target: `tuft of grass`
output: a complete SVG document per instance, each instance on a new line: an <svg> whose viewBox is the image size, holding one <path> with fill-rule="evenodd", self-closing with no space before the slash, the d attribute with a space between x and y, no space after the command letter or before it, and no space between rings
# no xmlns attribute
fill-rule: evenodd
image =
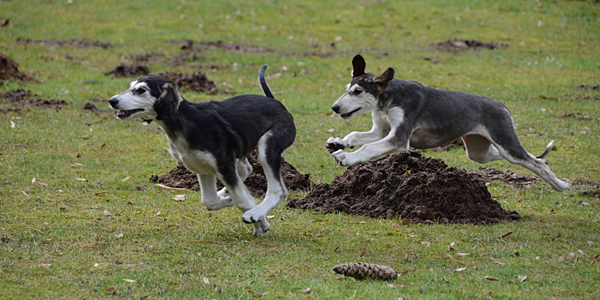
<svg viewBox="0 0 600 300"><path fill-rule="evenodd" d="M600 253L599 144L600 91L578 88L579 84L599 85L600 7L595 1L283 1L271 0L244 2L229 0L208 2L178 1L38 1L0 1L0 21L9 19L8 25L0 28L0 51L18 62L20 70L36 76L42 83L24 83L6 79L0 93L19 88L32 90L41 99L64 99L70 104L62 110L23 107L21 113L0 113L0 288L4 298L188 298L217 299L264 298L371 299L426 298L431 299L522 298L599 299L598 258ZM260 93L255 72L266 62L271 89L294 116L299 135L285 158L317 183L327 183L346 169L336 165L322 145L328 137L371 128L370 115L341 121L329 109L348 83L352 56L361 52L366 58L368 71L377 73L394 66L398 78L419 81L428 86L487 95L505 104L512 112L521 141L529 151L537 155L551 139L557 142L547 161L556 175L574 180L573 189L556 194L544 182L527 191L499 182L491 182L488 190L505 207L527 217L517 222L490 226L405 224L400 220L377 220L338 214L322 214L279 207L274 211L268 236L253 238L250 226L241 223L237 209L209 212L200 204L200 193L190 193L185 202L173 201L174 193L154 188L148 177L163 174L177 165L167 152L165 138L154 123L143 127L138 120L116 121L105 102L90 99L106 99L124 89L133 78L112 78L102 74L120 63L133 63L133 56L147 54L170 55L182 52L174 41L189 40L257 45L274 51L261 53L240 52L217 49L200 51L197 60L175 65L166 60L149 64L151 71L203 72L219 86L243 93ZM401 273L397 281L355 280L335 274L330 268L343 262L365 262L389 265ZM475 39L508 45L493 51L441 51L432 44L448 39ZM480 165L467 159L462 149L445 152L425 151L425 155L441 158L451 166L473 169ZM37 41L82 39L111 43L107 48L17 42L18 38ZM487 166L530 175L529 171L501 160ZM192 102L227 97L188 92L183 95ZM101 110L96 113L81 109L90 100ZM0 99L1 111L14 107Z"/></svg>

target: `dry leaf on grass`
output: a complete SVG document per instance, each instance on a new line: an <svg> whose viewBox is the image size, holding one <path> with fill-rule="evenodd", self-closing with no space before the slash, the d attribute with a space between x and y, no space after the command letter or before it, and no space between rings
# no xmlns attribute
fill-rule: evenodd
<svg viewBox="0 0 600 300"><path fill-rule="evenodd" d="M130 279L123 279L123 281L133 283L138 282L138 280Z"/></svg>
<svg viewBox="0 0 600 300"><path fill-rule="evenodd" d="M87 182L88 180L84 178L74 178L78 181Z"/></svg>
<svg viewBox="0 0 600 300"><path fill-rule="evenodd" d="M130 176L128 176L122 179L123 182L128 180L132 177Z"/></svg>
<svg viewBox="0 0 600 300"><path fill-rule="evenodd" d="M521 281L521 283L525 281L526 280L528 276L518 275L518 279L520 283Z"/></svg>
<svg viewBox="0 0 600 300"><path fill-rule="evenodd" d="M309 288L311 287L307 288L301 291L302 293L306 294L310 294L311 292L311 288Z"/></svg>
<svg viewBox="0 0 600 300"><path fill-rule="evenodd" d="M79 163L75 163L70 166L73 168L83 168L84 166L83 164Z"/></svg>
<svg viewBox="0 0 600 300"><path fill-rule="evenodd" d="M32 183L35 183L33 184L37 183L44 186L48 186L48 184L42 181L40 181L35 178L33 178L32 181Z"/></svg>
<svg viewBox="0 0 600 300"><path fill-rule="evenodd" d="M173 200L178 201L182 201L186 200L186 195L175 195L173 198Z"/></svg>
<svg viewBox="0 0 600 300"><path fill-rule="evenodd" d="M490 276L485 276L485 279L491 281L498 281L498 278Z"/></svg>
<svg viewBox="0 0 600 300"><path fill-rule="evenodd" d="M507 232L501 235L501 238L504 238L512 234L514 232L510 231L508 232Z"/></svg>
<svg viewBox="0 0 600 300"><path fill-rule="evenodd" d="M106 208L103 213L104 215L109 216L113 216Z"/></svg>
<svg viewBox="0 0 600 300"><path fill-rule="evenodd" d="M466 270L468 268L464 267L462 268L458 268L454 270L457 272L461 272Z"/></svg>
<svg viewBox="0 0 600 300"><path fill-rule="evenodd" d="M448 246L448 250L453 251L454 249L454 247L455 243L453 242L451 242Z"/></svg>

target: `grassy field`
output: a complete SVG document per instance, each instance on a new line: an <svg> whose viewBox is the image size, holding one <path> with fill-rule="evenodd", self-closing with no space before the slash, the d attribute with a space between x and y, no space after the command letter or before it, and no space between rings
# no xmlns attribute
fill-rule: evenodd
<svg viewBox="0 0 600 300"><path fill-rule="evenodd" d="M19 69L38 78L39 83L4 80L0 93L22 88L34 92L36 98L66 100L69 106L60 110L20 106L21 112L0 113L0 299L142 298L148 299L482 299L600 299L600 159L600 90L591 88L600 84L600 5L595 1L268 1L76 1L0 1L0 22L10 21L0 28L0 51L19 63ZM200 193L189 194L185 202L173 201L175 193L155 188L148 178L170 171L177 164L169 155L165 138L154 123L144 127L139 120L118 121L103 101L125 89L132 78L113 78L103 74L121 63L132 64L135 56L150 54L159 58L147 64L151 71L203 72L220 87L241 93L261 93L255 75L261 64L269 63L269 85L295 117L299 135L285 159L319 183L327 183L346 169L336 165L323 146L332 128L340 138L352 131L370 129L370 115L344 121L331 114L330 107L350 80L351 58L359 52L367 59L367 71L378 73L394 66L397 78L419 81L428 86L487 95L503 103L512 111L523 146L537 155L550 140L556 140L556 149L549 156L549 165L558 176L573 179L574 188L559 194L542 181L529 191L493 181L488 190L505 208L529 216L517 222L487 226L403 224L402 220L378 220L338 214L325 215L279 207L274 211L268 236L252 237L252 226L241 223L238 209L209 212L200 204ZM392 266L401 274L396 281L356 280L333 273L332 266L347 262L367 262ZM258 52L211 49L200 51L198 58L176 63L169 57L181 53L181 40L210 41L259 46L271 50ZM495 50L445 51L432 46L447 39L474 39L506 45ZM443 159L449 165L468 169L480 167L468 159L461 149L444 152L424 151L425 155ZM531 175L531 171L500 160L486 166ZM222 99L228 96L184 92L189 101ZM108 47L78 47L69 40L108 42ZM82 108L89 100L101 110L93 113ZM15 107L0 98L0 112ZM66 41L62 46L48 41Z"/></svg>

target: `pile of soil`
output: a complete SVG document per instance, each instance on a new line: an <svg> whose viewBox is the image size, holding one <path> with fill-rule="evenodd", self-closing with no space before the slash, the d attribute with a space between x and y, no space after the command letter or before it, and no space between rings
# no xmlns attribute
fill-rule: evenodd
<svg viewBox="0 0 600 300"><path fill-rule="evenodd" d="M147 74L153 76L160 76L164 78L169 81L171 81L178 85L180 91L190 90L210 94L224 93L225 94L232 94L235 92L230 90L222 89L217 88L213 81L209 80L205 74L201 71L197 71L192 74L185 74L181 73L167 72L160 71Z"/></svg>
<svg viewBox="0 0 600 300"><path fill-rule="evenodd" d="M103 42L86 39L88 38L78 39L73 38L69 41L53 40L34 40L26 38L17 37L16 42L27 45L41 45L45 46L49 48L56 47L56 46L60 47L68 45L83 48L88 48L97 47L105 49L112 45L108 42Z"/></svg>
<svg viewBox="0 0 600 300"><path fill-rule="evenodd" d="M518 212L504 210L498 202L492 199L483 179L464 170L447 166L442 160L422 157L419 151L410 151L387 156L364 164L350 166L345 173L335 178L331 184L319 184L302 199L289 199L287 207L313 210L326 213L334 213L338 212L375 218L386 218L391 219L400 217L418 223L432 223L436 221L443 223L458 223L487 224L520 219Z"/></svg>
<svg viewBox="0 0 600 300"><path fill-rule="evenodd" d="M474 175L479 176L484 180L488 182L491 181L501 181L508 184L514 185L516 188L525 190L533 188L540 180L537 176L521 175L515 172L509 171L503 171L492 168L480 167L479 169L471 170L468 172Z"/></svg>
<svg viewBox="0 0 600 300"><path fill-rule="evenodd" d="M126 77L141 76L148 75L150 72L149 68L145 65L133 64L130 65L120 64L112 70L104 73L106 75L110 75L113 77Z"/></svg>
<svg viewBox="0 0 600 300"><path fill-rule="evenodd" d="M244 45L236 44L229 42L227 43L220 40L216 41L197 41L195 42L191 40L173 40L172 43L182 45L181 48L182 50L187 51L201 49L205 50L208 49L214 50L215 49L221 49L225 50L241 52L262 53L270 53L274 52L273 50L266 48L254 45Z"/></svg>
<svg viewBox="0 0 600 300"><path fill-rule="evenodd" d="M506 44L497 44L489 42L484 42L477 40L448 39L444 41L438 42L433 44L435 48L442 50L460 51L473 49L474 50L482 50L480 49L494 50L500 47L506 47Z"/></svg>
<svg viewBox="0 0 600 300"><path fill-rule="evenodd" d="M30 90L25 90L20 88L4 93L0 93L0 99L6 99L10 103L16 106L43 107L41 108L53 108L58 110L68 105L65 100L56 100L52 99L48 100L37 98L32 93Z"/></svg>
<svg viewBox="0 0 600 300"><path fill-rule="evenodd" d="M25 73L19 71L18 68L19 64L6 55L0 52L0 86L4 80L11 79L18 79L22 81L36 81L36 79L29 75Z"/></svg>
<svg viewBox="0 0 600 300"><path fill-rule="evenodd" d="M178 166L166 174L159 177L155 175L151 176L151 181L158 182L171 187L184 188L195 190L201 189L196 175L187 169L181 163ZM315 185L310 178L310 174L302 174L292 165L283 159L282 164L282 174L285 185L288 189L298 191L308 191ZM253 170L249 177L243 182L255 198L264 198L267 188L267 181L262 167L256 158L256 154L254 153L247 158L252 165ZM224 186L218 181L218 189Z"/></svg>

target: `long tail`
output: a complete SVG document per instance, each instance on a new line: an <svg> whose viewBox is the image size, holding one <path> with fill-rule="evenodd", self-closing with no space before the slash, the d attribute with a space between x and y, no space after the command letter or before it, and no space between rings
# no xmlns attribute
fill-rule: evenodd
<svg viewBox="0 0 600 300"><path fill-rule="evenodd" d="M264 75L265 71L268 67L267 63L260 68L258 77L261 88L266 97L272 98L275 99L267 83Z"/></svg>
<svg viewBox="0 0 600 300"><path fill-rule="evenodd" d="M541 155L536 158L540 159L544 159L551 150L553 146L554 142L554 140L552 140L547 146L545 150Z"/></svg>

